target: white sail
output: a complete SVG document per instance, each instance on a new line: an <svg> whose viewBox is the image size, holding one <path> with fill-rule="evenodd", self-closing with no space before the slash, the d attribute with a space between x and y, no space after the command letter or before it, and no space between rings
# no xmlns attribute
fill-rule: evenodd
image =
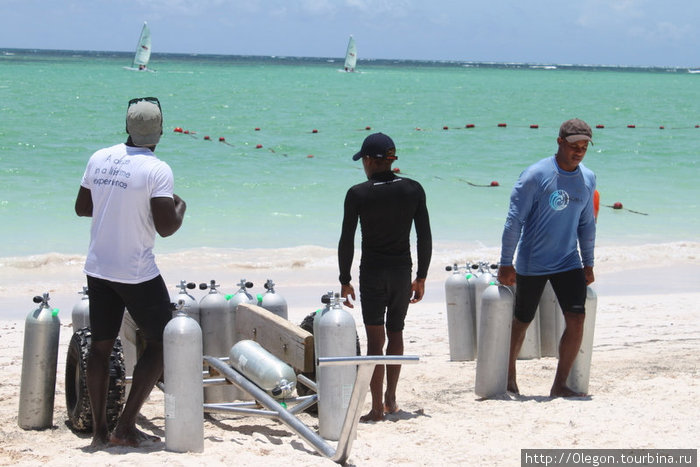
<svg viewBox="0 0 700 467"><path fill-rule="evenodd" d="M355 71L356 64L357 58L357 52L356 48L355 41L351 34L348 44L345 59L344 67L345 71L351 72Z"/></svg>
<svg viewBox="0 0 700 467"><path fill-rule="evenodd" d="M151 35L150 30L146 22L144 23L136 50L132 66L133 68L146 69L150 59L151 51Z"/></svg>

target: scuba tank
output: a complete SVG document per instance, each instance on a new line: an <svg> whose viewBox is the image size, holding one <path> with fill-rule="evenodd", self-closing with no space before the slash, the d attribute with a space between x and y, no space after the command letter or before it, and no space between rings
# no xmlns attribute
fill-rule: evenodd
<svg viewBox="0 0 700 467"><path fill-rule="evenodd" d="M514 294L510 288L494 282L484 290L482 300L482 318L480 324L475 383L475 394L483 398L488 398L507 393L507 381L514 299Z"/></svg>
<svg viewBox="0 0 700 467"><path fill-rule="evenodd" d="M580 348L569 375L567 379L567 386L573 390L584 394L588 394L591 361L593 346L595 322L597 305L597 293L588 285L585 306L585 317L583 335Z"/></svg>
<svg viewBox="0 0 700 467"><path fill-rule="evenodd" d="M87 286L83 286L82 291L78 292L83 297L74 306L71 315L73 333L83 328L90 326L89 315L89 292Z"/></svg>
<svg viewBox="0 0 700 467"><path fill-rule="evenodd" d="M317 365L316 369L318 393L319 436L329 440L338 440L348 407L351 392L353 388L357 370L355 366L320 367ZM314 338L317 351L316 357L356 356L356 347L357 335L355 322L351 314L343 309L341 302L340 294L336 293L331 303L317 314L314 321Z"/></svg>
<svg viewBox="0 0 700 467"><path fill-rule="evenodd" d="M274 398L279 399L289 398L293 393L297 382L296 375L293 368L266 350L259 344L252 340L241 340L230 349L229 360L230 365Z"/></svg>
<svg viewBox="0 0 700 467"><path fill-rule="evenodd" d="M179 287L179 292L173 301L178 304L180 300L184 301L183 306L184 310L189 317L193 319L198 323L200 323L200 319L199 304L195 298L187 292L187 289L192 289L196 288L196 284L193 282L188 283L182 279L176 287ZM178 310L177 308L173 310L173 319L178 315Z"/></svg>
<svg viewBox="0 0 700 467"><path fill-rule="evenodd" d="M203 391L202 368L203 355L202 350L202 331L196 320L187 314L187 301L179 299L176 308L176 316L167 323L163 335L164 361L165 423L165 441L166 449L177 452L203 452Z"/></svg>
<svg viewBox="0 0 700 467"><path fill-rule="evenodd" d="M198 286L202 290L209 288L209 293L203 296L199 303L200 318L203 346L203 354L216 358L224 358L235 341L234 315L225 296L216 289L220 286L212 279L209 285L202 283ZM208 386L204 387L204 402L211 403L230 402L243 397L243 392L232 384Z"/></svg>
<svg viewBox="0 0 700 467"><path fill-rule="evenodd" d="M274 290L274 282L270 279L268 279L264 286L266 290L265 294L258 294L257 299L257 305L266 309L274 314L288 320L288 308L286 300Z"/></svg>
<svg viewBox="0 0 700 467"><path fill-rule="evenodd" d="M539 302L538 312L539 316L541 357L557 357L558 353L559 339L561 335L560 324L559 322L562 317L562 312L555 294L552 287L551 283L547 281Z"/></svg>
<svg viewBox="0 0 700 467"><path fill-rule="evenodd" d="M476 271L474 282L474 307L477 341L477 347L478 349L479 334L481 327L480 323L482 311L482 294L495 278L493 274L489 270L488 263L482 261L478 264L472 264L472 269ZM491 265L491 269L495 266L497 269L497 265Z"/></svg>
<svg viewBox="0 0 700 467"><path fill-rule="evenodd" d="M459 267L456 263L452 266L447 266L445 270L454 272L447 279L445 283L445 293L450 357L450 361L463 361L474 360L476 351L475 317L472 311L472 304L469 280L473 277L471 273L462 271L467 267Z"/></svg>
<svg viewBox="0 0 700 467"><path fill-rule="evenodd" d="M227 295L226 298L227 299L229 308L233 314L235 320L235 314L237 306L242 303L257 304L257 300L252 295L248 293L246 289L252 288L254 284L251 282L245 280L247 279L241 279L237 285L239 286L239 290L235 293L231 295Z"/></svg>
<svg viewBox="0 0 700 467"><path fill-rule="evenodd" d="M37 295L33 299L34 303L40 304L38 308L29 313L25 321L24 346L23 351L19 406L18 425L25 430L32 429L43 429L52 427L57 367L60 322L58 315L58 309L51 309L49 305L49 294L44 292L43 297Z"/></svg>
<svg viewBox="0 0 700 467"><path fill-rule="evenodd" d="M541 343L540 320L540 311L538 306L538 308L533 319L528 326L519 352L517 358L520 359L539 359L541 356ZM515 296L515 284L512 288Z"/></svg>

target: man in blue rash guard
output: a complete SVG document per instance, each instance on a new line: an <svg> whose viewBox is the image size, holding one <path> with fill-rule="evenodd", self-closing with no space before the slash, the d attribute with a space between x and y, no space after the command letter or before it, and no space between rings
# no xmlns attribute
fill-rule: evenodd
<svg viewBox="0 0 700 467"><path fill-rule="evenodd" d="M354 238L359 218L361 229L360 295L363 319L367 337L367 355L383 355L386 329L386 355L402 355L404 350L402 333L408 306L421 300L424 294L426 278L432 252L432 239L424 189L418 182L396 175L391 169L392 162L397 159L395 145L389 136L376 132L365 139L360 151L353 156L353 160L361 159L368 180L349 188L344 203L344 216L338 250L341 290L345 306L354 307L347 297L355 298L350 272L354 254ZM396 400L396 388L400 373L401 365L386 365L387 387L382 400L384 365L376 365L370 384L372 410L359 419L363 422L384 420L384 413L396 413L399 409ZM410 250L411 225L415 225L417 246L417 262L416 279L411 283L412 262Z"/></svg>
<svg viewBox="0 0 700 467"><path fill-rule="evenodd" d="M524 170L513 188L503 234L498 279L502 285L516 285L515 305L510 347L507 391L519 393L516 381L516 361L529 324L533 319L546 282L550 281L564 315L566 326L559 345L559 361L550 397L569 397L584 396L567 387L566 382L581 344L585 314L586 287L594 281L594 248L596 228L593 205L593 196L596 186L595 174L581 163L592 140L592 131L589 125L578 119L570 119L561 125L558 140L558 151L554 156L543 159ZM517 245L517 256L514 268L512 261Z"/></svg>

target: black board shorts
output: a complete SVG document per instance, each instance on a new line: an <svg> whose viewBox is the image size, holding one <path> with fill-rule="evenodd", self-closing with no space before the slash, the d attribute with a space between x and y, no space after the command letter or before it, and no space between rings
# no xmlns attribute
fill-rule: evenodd
<svg viewBox="0 0 700 467"><path fill-rule="evenodd" d="M575 269L568 271L546 275L532 276L527 276L516 274L516 286L514 316L523 323L529 323L534 319L541 296L548 280L550 281L562 311L567 312L584 314L587 291L587 284L583 269Z"/></svg>
<svg viewBox="0 0 700 467"><path fill-rule="evenodd" d="M125 307L147 340L162 342L164 328L172 316L172 307L167 288L162 277L159 274L156 278L137 284L129 284L111 281L87 276L89 299L90 326L93 340L97 341L115 339L118 335L121 325Z"/></svg>
<svg viewBox="0 0 700 467"><path fill-rule="evenodd" d="M384 325L386 311L386 330L393 332L403 331L405 318L411 297L411 268L364 268L360 267L360 299L364 325Z"/></svg>

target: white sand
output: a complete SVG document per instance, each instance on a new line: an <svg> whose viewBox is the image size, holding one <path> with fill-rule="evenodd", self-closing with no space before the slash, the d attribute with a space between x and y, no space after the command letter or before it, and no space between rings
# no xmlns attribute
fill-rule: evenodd
<svg viewBox="0 0 700 467"><path fill-rule="evenodd" d="M450 362L443 288L446 263L477 259L493 260L498 250L484 249L461 257L443 249L435 252L426 299L410 308L405 331L405 354L419 355L421 363L403 366L397 397L402 410L381 423L360 424L348 465L519 465L521 448L697 448L700 429L699 386L700 325L697 314L700 301L700 243L677 243L636 247L598 247L596 268L598 303L589 399L550 399L548 395L557 360L552 357L518 362L520 396L480 401L474 394L475 362ZM64 373L67 347L71 336L70 310L84 281L81 271L82 257L48 256L28 260L1 259L0 282L0 465L183 465L333 465L283 424L264 418L214 415L205 417L204 453L183 454L166 451L164 442L145 448L113 448L89 453L90 436L74 434L66 425ZM241 276L256 281L257 291L269 274L290 306L289 319L298 324L307 313L316 309L322 293L339 289L332 251L280 250L268 261L264 256L200 252L199 261L176 255L164 255L159 262L169 285L184 279L202 281L216 279L231 293ZM31 296L50 291L53 305L61 308L62 321L53 429L26 432L17 425L25 315L34 308ZM142 412L140 427L164 438L164 407L162 391L155 389ZM317 428L317 419L305 413L299 417L309 426ZM364 345L359 308L353 312Z"/></svg>

